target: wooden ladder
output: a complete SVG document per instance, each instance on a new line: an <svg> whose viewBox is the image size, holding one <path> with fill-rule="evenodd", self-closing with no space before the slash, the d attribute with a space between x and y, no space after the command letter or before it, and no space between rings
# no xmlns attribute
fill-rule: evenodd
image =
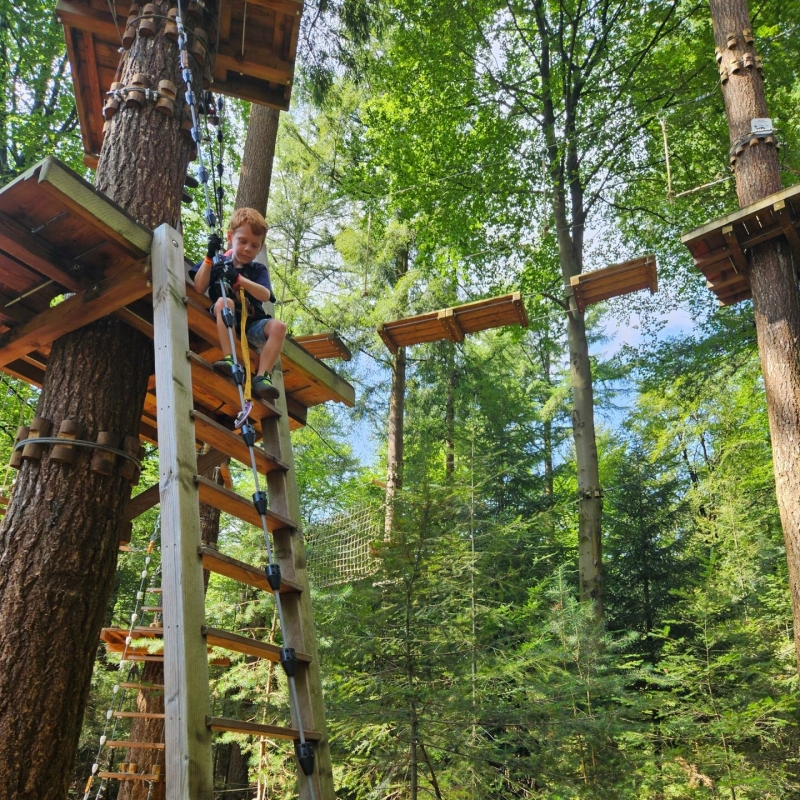
<svg viewBox="0 0 800 800"><path fill-rule="evenodd" d="M292 703L291 726L278 727L210 716L208 648L214 646L280 662L280 647L205 625L203 572L204 568L265 591L272 591L264 571L200 544L199 501L261 527L261 518L253 502L198 475L195 438L206 441L218 450L250 466L249 452L241 437L193 408L193 387L207 395L221 384L207 363L189 351L188 319L182 238L174 229L164 224L155 231L151 254L152 266L162 541L165 741L166 800L213 800L211 741L214 731L229 731L299 741L302 736L314 748L314 770L309 777L298 767L301 800L335 800L303 540L299 530L300 511L289 429L289 418L281 370L276 368L272 377L281 394L274 404L255 401L251 418L261 434L261 444L256 447L256 469L265 479L269 502L267 516L274 561L281 569L280 599L283 613L283 647L296 650L296 705ZM226 380L228 394L236 388Z"/></svg>

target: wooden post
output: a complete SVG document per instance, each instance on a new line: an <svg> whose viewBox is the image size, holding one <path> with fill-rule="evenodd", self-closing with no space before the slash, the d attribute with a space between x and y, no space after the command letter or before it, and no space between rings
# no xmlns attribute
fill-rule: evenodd
<svg viewBox="0 0 800 800"><path fill-rule="evenodd" d="M193 478L197 468L194 425L190 412L193 404L190 367L186 355L189 348L187 315L184 300L183 238L172 228L164 223L155 231L152 248L154 327L159 438L159 461L162 537L165 691L166 800L213 800L213 782L210 732L205 721L210 714L206 641L200 632L204 622L204 600L202 563L197 550L201 543L198 491Z"/></svg>
<svg viewBox="0 0 800 800"><path fill-rule="evenodd" d="M316 763L313 776L318 800L335 800L330 750L326 729L321 677L303 540L299 524L301 518L298 493L288 420L288 413L281 369L278 365L273 372L273 380L281 393L275 404L281 413L280 419L270 418L262 421L263 445L267 451L277 454L288 466L288 471L275 470L266 475L271 509L295 521L299 528L289 536L273 536L275 561L281 566L282 576L302 583L303 591L298 595L282 594L285 627L283 637L286 644L311 655L312 660L307 669L298 669L296 679L300 712L306 729L313 729L322 733L322 739L314 744ZM311 795L308 778L298 768L300 787L300 800L310 800ZM299 723L292 714L294 726Z"/></svg>

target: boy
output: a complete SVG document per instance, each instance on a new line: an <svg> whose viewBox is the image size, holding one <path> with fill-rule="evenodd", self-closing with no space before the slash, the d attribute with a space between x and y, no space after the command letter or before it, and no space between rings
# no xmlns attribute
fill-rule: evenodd
<svg viewBox="0 0 800 800"><path fill-rule="evenodd" d="M260 353L257 373L252 380L251 387L254 394L265 399L275 399L279 393L272 381L271 373L279 357L286 333L286 325L282 321L271 318L264 310L262 303L275 300L267 267L252 260L262 248L268 227L262 215L252 208L238 208L232 215L227 236L230 251L214 266L213 260L222 245L219 237L214 234L210 237L208 253L199 266L189 272L197 290L204 293L207 289L213 305L210 311L216 318L219 341L224 357L213 365L216 370L228 376L232 376L234 366L229 337L222 315L223 308L236 309L236 329L239 331L242 309L238 308L240 288L244 289L247 315L246 336L250 345ZM220 278L226 283L226 300L222 299L219 283Z"/></svg>

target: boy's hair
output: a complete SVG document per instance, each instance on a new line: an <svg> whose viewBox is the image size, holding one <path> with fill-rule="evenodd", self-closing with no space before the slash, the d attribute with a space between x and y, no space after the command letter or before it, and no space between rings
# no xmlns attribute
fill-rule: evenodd
<svg viewBox="0 0 800 800"><path fill-rule="evenodd" d="M247 207L240 207L234 211L230 219L228 231L232 233L244 225L248 225L256 236L266 237L268 226L263 216L257 210Z"/></svg>

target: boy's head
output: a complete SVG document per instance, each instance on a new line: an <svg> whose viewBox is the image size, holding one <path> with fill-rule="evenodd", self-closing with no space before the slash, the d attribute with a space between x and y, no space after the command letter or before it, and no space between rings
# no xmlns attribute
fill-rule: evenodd
<svg viewBox="0 0 800 800"><path fill-rule="evenodd" d="M264 218L257 210L250 208L238 208L231 216L227 237L229 246L233 251L234 264L240 266L248 263L255 258L263 245L268 227Z"/></svg>

